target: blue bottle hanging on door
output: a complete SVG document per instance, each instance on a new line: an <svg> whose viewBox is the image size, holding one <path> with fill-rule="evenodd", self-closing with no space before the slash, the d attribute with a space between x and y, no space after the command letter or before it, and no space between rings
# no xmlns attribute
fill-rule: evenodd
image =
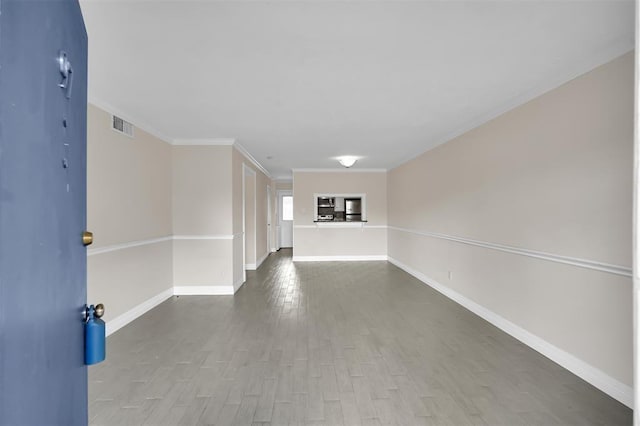
<svg viewBox="0 0 640 426"><path fill-rule="evenodd" d="M106 354L106 329L104 321L100 319L104 313L104 307L101 303L96 306L90 305L86 310L85 335L85 365L92 365L104 361Z"/></svg>

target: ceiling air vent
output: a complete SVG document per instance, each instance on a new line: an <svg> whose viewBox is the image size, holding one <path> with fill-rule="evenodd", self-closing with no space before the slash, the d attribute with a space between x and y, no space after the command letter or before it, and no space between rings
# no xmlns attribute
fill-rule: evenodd
<svg viewBox="0 0 640 426"><path fill-rule="evenodd" d="M128 122L117 116L113 115L112 118L112 129L116 131L124 134L130 137L134 137L134 128L133 124Z"/></svg>

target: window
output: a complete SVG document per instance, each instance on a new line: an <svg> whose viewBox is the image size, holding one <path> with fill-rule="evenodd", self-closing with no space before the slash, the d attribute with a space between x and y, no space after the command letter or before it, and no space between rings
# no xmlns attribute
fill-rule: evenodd
<svg viewBox="0 0 640 426"><path fill-rule="evenodd" d="M349 194L314 193L314 222L323 224L328 222L333 223L360 223L367 222L366 213L366 194L363 193Z"/></svg>
<svg viewBox="0 0 640 426"><path fill-rule="evenodd" d="M282 220L285 221L289 221L293 220L293 197L291 196L283 196L282 199Z"/></svg>

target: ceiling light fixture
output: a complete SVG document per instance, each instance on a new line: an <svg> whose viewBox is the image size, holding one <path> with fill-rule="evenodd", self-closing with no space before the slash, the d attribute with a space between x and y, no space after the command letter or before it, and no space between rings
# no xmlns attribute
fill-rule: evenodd
<svg viewBox="0 0 640 426"><path fill-rule="evenodd" d="M350 168L352 166L357 162L358 158L354 156L341 156L343 157L338 157L338 160L340 164L346 168Z"/></svg>

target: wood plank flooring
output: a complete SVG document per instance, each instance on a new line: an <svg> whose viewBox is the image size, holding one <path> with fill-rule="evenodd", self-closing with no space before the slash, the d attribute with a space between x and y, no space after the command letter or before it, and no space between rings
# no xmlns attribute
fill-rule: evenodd
<svg viewBox="0 0 640 426"><path fill-rule="evenodd" d="M258 271L248 273L248 280L235 296L175 296L108 338L106 362L89 368L89 410L91 425L520 425L630 425L632 420L632 411L585 382L387 262L348 262L292 263L290 249L270 255Z"/></svg>

